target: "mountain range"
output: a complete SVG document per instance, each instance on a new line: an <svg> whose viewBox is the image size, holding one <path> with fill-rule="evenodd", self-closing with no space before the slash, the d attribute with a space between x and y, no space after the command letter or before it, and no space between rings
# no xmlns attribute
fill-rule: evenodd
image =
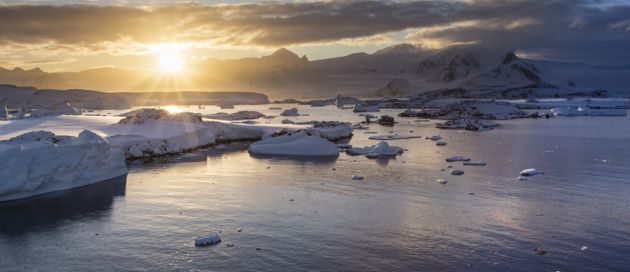
<svg viewBox="0 0 630 272"><path fill-rule="evenodd" d="M29 70L0 68L0 83L51 89L65 89L76 88L115 92L178 91L209 91L228 90L261 92L275 98L320 98L340 94L366 97L378 95L385 96L403 96L443 89L486 90L500 90L518 88L538 88L568 91L590 91L603 90L630 93L630 65L600 66L578 63L560 62L523 58L513 51L472 45L451 47L440 51L423 49L409 44L401 44L382 49L372 54L358 53L340 57L312 61L283 48L270 55L258 58L224 59L211 58L189 65L187 74L178 77L154 74L144 71L108 67L92 69L76 72L48 73L37 68Z"/></svg>

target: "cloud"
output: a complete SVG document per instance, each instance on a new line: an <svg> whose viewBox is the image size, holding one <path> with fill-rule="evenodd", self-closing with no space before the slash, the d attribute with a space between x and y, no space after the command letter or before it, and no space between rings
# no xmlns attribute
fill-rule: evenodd
<svg viewBox="0 0 630 272"><path fill-rule="evenodd" d="M456 1L429 0L416 2L380 1L303 1L290 3L274 2L255 4L219 4L211 5L193 4L140 6L74 5L12 5L0 6L0 47L35 46L82 52L99 51L132 53L141 51L142 44L178 42L224 46L249 46L276 47L305 44L391 42L396 33L405 33L399 42L412 41L432 49L456 44L479 43L512 48L529 52L544 51L559 59L565 58L583 61L630 61L627 47L630 43L629 24L630 7L619 4L602 6L594 1L580 0L480 0Z"/></svg>

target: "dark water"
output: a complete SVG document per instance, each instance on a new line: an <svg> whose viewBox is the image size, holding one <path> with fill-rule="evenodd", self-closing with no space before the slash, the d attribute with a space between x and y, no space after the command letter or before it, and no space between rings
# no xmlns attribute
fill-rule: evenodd
<svg viewBox="0 0 630 272"><path fill-rule="evenodd" d="M373 130L387 133L392 130L428 136L439 133L448 141L448 146L438 147L431 141L420 138L390 142L409 150L394 160L374 160L342 154L336 161L252 158L246 151L246 144L229 145L200 152L197 158L170 158L165 161L132 164L127 179L103 183L91 187L0 205L0 270L7 271L424 271L630 271L630 118L558 118L551 120L508 120L501 129L478 133L435 130L431 124L420 124L405 120L394 128L373 126ZM462 155L488 162L486 167L475 167L452 163L455 169L466 170L463 176L452 176L441 170L447 166L444 157ZM220 231L223 243L203 248L194 247L193 238ZM547 174L524 181L515 180L520 170L532 167L545 170ZM356 145L372 143L363 132L357 131L350 143ZM364 181L351 181L352 173L366 176ZM539 247L548 253L540 257L532 250ZM448 179L448 184L442 185L435 182L439 177Z"/></svg>

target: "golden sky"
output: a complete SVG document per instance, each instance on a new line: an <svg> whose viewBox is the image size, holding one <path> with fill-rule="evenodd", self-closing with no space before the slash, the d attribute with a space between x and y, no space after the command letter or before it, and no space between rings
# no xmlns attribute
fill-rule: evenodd
<svg viewBox="0 0 630 272"><path fill-rule="evenodd" d="M10 68L16 66L27 68L40 67L49 71L74 71L96 67L111 66L136 69L152 69L171 58L171 62L193 63L208 58L237 58L263 56L283 47L312 59L334 57L362 51L370 53L387 46L402 43L412 43L424 48L435 49L457 44L477 43L517 50L542 58L577 61L600 64L630 63L630 7L627 1L547 0L512 1L504 0L468 0L456 1L428 0L424 1L315 1L246 3L203 1L184 4L174 1L131 1L0 1L0 66Z"/></svg>

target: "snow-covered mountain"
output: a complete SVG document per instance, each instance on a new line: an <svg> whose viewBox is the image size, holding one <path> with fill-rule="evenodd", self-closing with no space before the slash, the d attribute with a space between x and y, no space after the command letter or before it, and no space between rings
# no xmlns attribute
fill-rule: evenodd
<svg viewBox="0 0 630 272"><path fill-rule="evenodd" d="M284 47L267 56L237 59L209 59L189 65L187 73L177 80L156 76L152 72L111 68L100 68L70 73L47 73L38 69L26 71L19 69L0 69L0 83L47 88L74 88L134 92L157 91L199 91L230 90L264 92L275 99L288 98L314 98L331 97L338 94L367 97L377 95L392 96L409 95L443 89L478 90L502 90L518 88L538 88L562 90L566 92L604 90L630 93L630 65L620 66L597 66L582 64L545 61L524 58L510 49L501 49L472 45L456 46L439 51L423 49L420 45L400 44L371 53L356 53L345 56L311 61L304 56L299 56Z"/></svg>
<svg viewBox="0 0 630 272"><path fill-rule="evenodd" d="M7 69L0 67L0 83L22 86L34 86L40 88L68 88L70 85L60 75L52 73L48 73L38 68L30 69L32 70L25 70L18 67L11 69Z"/></svg>

